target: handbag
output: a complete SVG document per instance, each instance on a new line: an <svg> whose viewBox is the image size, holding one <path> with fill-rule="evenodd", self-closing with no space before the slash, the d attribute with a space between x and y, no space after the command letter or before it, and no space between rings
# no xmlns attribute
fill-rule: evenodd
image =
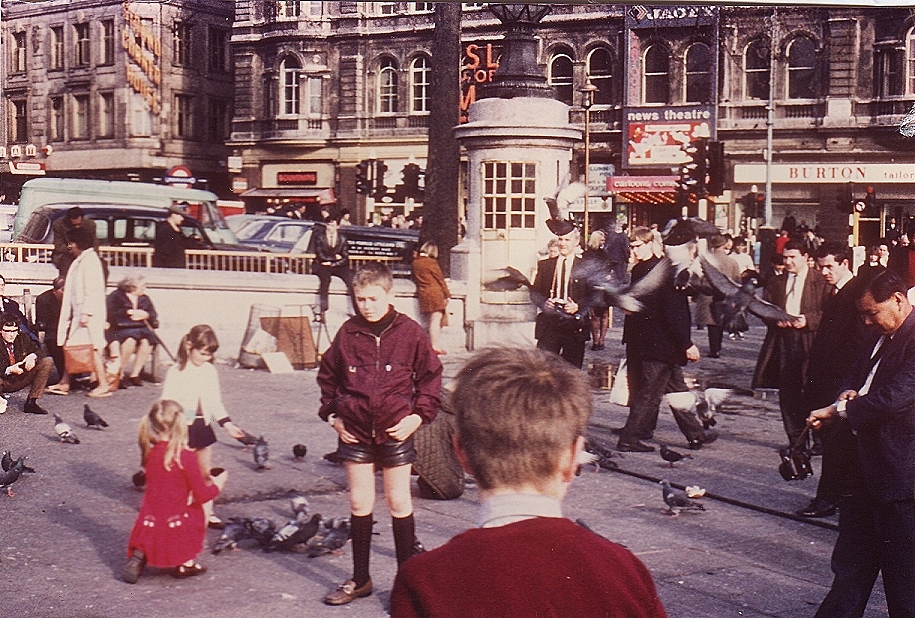
<svg viewBox="0 0 915 618"><path fill-rule="evenodd" d="M779 466L779 473L785 481L802 480L809 476L813 476L813 472L809 455L802 447L805 442L811 426L809 423L802 433L794 443L789 447L784 447L780 449L779 454L782 461Z"/></svg>
<svg viewBox="0 0 915 618"><path fill-rule="evenodd" d="M87 328L79 328L70 335L63 347L65 369L68 374L90 373L95 371L95 364L94 359L95 349L89 336L89 332Z"/></svg>
<svg viewBox="0 0 915 618"><path fill-rule="evenodd" d="M624 406L629 406L629 396L630 398L628 383L626 359L621 360L619 368L613 381L610 393L610 402L617 405Z"/></svg>

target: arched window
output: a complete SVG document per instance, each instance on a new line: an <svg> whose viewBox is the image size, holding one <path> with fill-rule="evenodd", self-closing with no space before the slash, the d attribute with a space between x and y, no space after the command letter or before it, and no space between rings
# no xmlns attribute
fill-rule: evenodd
<svg viewBox="0 0 915 618"><path fill-rule="evenodd" d="M907 34L906 39L906 94L911 94L915 93L915 29L911 29Z"/></svg>
<svg viewBox="0 0 915 618"><path fill-rule="evenodd" d="M670 103L669 68L669 53L663 46L655 44L648 47L645 52L643 60L643 103Z"/></svg>
<svg viewBox="0 0 915 618"><path fill-rule="evenodd" d="M594 104L599 105L608 105L613 104L612 77L612 57L609 51L603 48L597 48L592 51L588 59L588 78L593 86L597 88L594 94Z"/></svg>
<svg viewBox="0 0 915 618"><path fill-rule="evenodd" d="M553 89L555 98L569 105L573 105L573 62L571 57L564 53L557 53L551 60L549 66L549 83Z"/></svg>
<svg viewBox="0 0 915 618"><path fill-rule="evenodd" d="M698 42L690 45L685 54L685 70L684 74L685 80L685 103L710 103L712 91L711 85L712 63L711 51L705 43Z"/></svg>
<svg viewBox="0 0 915 618"><path fill-rule="evenodd" d="M299 72L301 68L297 59L293 57L288 57L281 63L282 95L280 109L282 115L295 115L299 113L300 90L299 83Z"/></svg>
<svg viewBox="0 0 915 618"><path fill-rule="evenodd" d="M770 52L769 41L762 39L757 39L747 46L744 56L744 98L768 100L769 94L771 74L770 67Z"/></svg>
<svg viewBox="0 0 915 618"><path fill-rule="evenodd" d="M809 37L801 36L792 41L787 49L788 93L788 99L811 99L817 97L816 62L816 51L814 42Z"/></svg>
<svg viewBox="0 0 915 618"><path fill-rule="evenodd" d="M413 62L411 68L411 79L412 101L411 108L413 112L429 112L429 89L431 73L431 64L429 58L425 56L419 56Z"/></svg>
<svg viewBox="0 0 915 618"><path fill-rule="evenodd" d="M380 113L396 113L397 109L397 69L396 64L392 58L385 58L381 60L379 71L378 91L379 109Z"/></svg>

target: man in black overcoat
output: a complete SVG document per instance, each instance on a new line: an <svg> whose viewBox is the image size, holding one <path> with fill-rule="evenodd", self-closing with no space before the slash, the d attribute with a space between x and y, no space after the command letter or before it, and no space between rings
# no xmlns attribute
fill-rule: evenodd
<svg viewBox="0 0 915 618"><path fill-rule="evenodd" d="M842 391L835 402L811 412L808 421L816 428L827 422L847 424L855 438L854 447L842 454L852 463L846 469L839 506L839 531L831 561L834 578L831 588L816 613L817 618L862 617L878 573L882 575L889 617L915 616L915 314L906 296L907 284L895 273L887 271L871 280L857 304L864 321L881 335L874 346L863 353L842 382Z"/></svg>

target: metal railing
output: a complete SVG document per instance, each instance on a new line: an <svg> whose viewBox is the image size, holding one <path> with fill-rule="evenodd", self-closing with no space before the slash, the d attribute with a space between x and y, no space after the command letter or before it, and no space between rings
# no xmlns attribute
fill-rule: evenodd
<svg viewBox="0 0 915 618"><path fill-rule="evenodd" d="M305 253L279 253L240 251L222 251L187 249L186 254L186 268L193 270L302 274L310 274L314 255ZM152 267L153 247L102 247L98 251L110 266L127 267ZM53 245L39 244L0 243L0 262L50 263ZM402 260L397 257L350 256L350 268L355 269L368 262L385 262L393 267Z"/></svg>

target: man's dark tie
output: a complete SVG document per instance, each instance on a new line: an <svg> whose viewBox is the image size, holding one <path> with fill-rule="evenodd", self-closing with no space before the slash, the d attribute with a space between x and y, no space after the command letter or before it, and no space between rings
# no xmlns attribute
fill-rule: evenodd
<svg viewBox="0 0 915 618"><path fill-rule="evenodd" d="M11 365L15 364L14 345L11 343L7 343L6 345L8 353L10 366Z"/></svg>
<svg viewBox="0 0 915 618"><path fill-rule="evenodd" d="M567 258L562 258L562 264L560 276L559 291L559 298L564 299L566 298L566 266Z"/></svg>
<svg viewBox="0 0 915 618"><path fill-rule="evenodd" d="M838 291L838 289L834 284L831 288L830 296L836 296Z"/></svg>

